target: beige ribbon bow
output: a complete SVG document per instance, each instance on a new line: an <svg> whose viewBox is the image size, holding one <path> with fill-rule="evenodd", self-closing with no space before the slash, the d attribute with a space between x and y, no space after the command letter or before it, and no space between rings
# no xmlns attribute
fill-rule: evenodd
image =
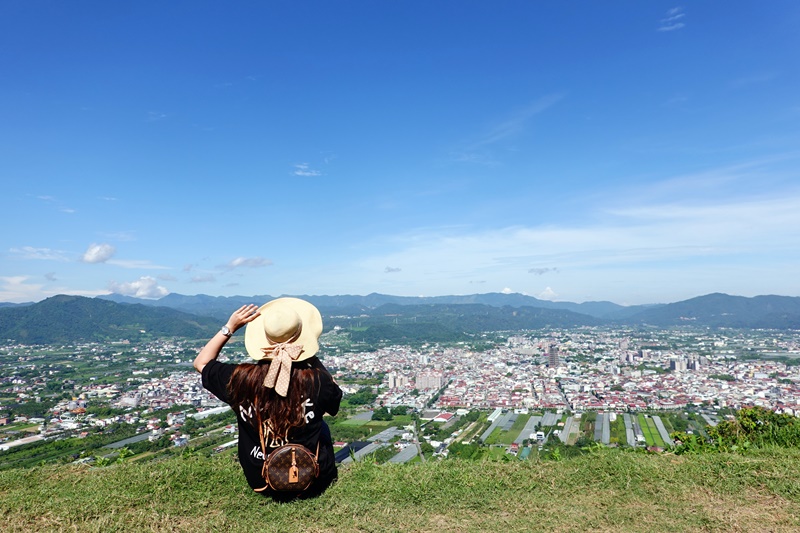
<svg viewBox="0 0 800 533"><path fill-rule="evenodd" d="M283 397L287 396L291 373L291 367L292 361L296 360L302 352L303 346L298 344L280 343L264 349L265 355L274 354L267 376L266 375L263 385L268 388L274 388L277 394Z"/></svg>

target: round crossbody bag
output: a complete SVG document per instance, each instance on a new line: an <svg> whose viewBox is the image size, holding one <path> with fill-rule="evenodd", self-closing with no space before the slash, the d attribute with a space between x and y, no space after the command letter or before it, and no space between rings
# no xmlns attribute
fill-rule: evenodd
<svg viewBox="0 0 800 533"><path fill-rule="evenodd" d="M272 490L281 491L301 492L306 489L315 481L319 474L319 466L318 462L319 446L318 441L316 455L300 444L286 444L275 449L266 457L262 471L262 476ZM262 436L262 450L264 445Z"/></svg>

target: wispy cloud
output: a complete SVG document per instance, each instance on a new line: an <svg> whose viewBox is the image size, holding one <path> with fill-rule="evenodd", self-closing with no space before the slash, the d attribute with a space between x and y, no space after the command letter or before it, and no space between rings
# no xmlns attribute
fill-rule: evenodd
<svg viewBox="0 0 800 533"><path fill-rule="evenodd" d="M74 289L66 287L52 287L46 290L44 289L44 285L40 283L28 283L32 276L18 276L0 277L0 301L7 302L14 302L19 303L33 301L39 301L47 297L57 294L66 294L93 297L102 294L106 294L110 291L104 290L86 290Z"/></svg>
<svg viewBox="0 0 800 533"><path fill-rule="evenodd" d="M50 195L38 195L35 197L39 200L48 204L58 204L60 203L57 197ZM73 208L66 206L63 205L57 206L59 211L68 214L73 214L77 212L77 210Z"/></svg>
<svg viewBox="0 0 800 533"><path fill-rule="evenodd" d="M399 268L387 266L384 271L386 273L395 273L403 271L401 270L403 269Z"/></svg>
<svg viewBox="0 0 800 533"><path fill-rule="evenodd" d="M312 169L309 164L305 163L302 163L294 165L295 169L292 174L296 176L307 177L314 177L321 176L322 172L318 170Z"/></svg>
<svg viewBox="0 0 800 533"><path fill-rule="evenodd" d="M148 111L146 115L145 122L156 122L165 119L168 115L164 113L156 111Z"/></svg>
<svg viewBox="0 0 800 533"><path fill-rule="evenodd" d="M114 232L98 233L98 235L104 238L113 240L118 241L134 241L137 239L134 231L122 231L118 232Z"/></svg>
<svg viewBox="0 0 800 533"><path fill-rule="evenodd" d="M778 77L778 74L774 72L763 72L737 78L730 82L730 87L733 89L738 89L770 82L774 80Z"/></svg>
<svg viewBox="0 0 800 533"><path fill-rule="evenodd" d="M206 275L195 276L190 279L190 283L210 283L216 281L216 277L210 273Z"/></svg>
<svg viewBox="0 0 800 533"><path fill-rule="evenodd" d="M45 279L52 282L55 281L57 281L57 278L55 272L49 272L45 274Z"/></svg>
<svg viewBox="0 0 800 533"><path fill-rule="evenodd" d="M131 296L139 298L146 298L151 299L160 298L169 294L169 290L165 287L159 285L156 279L148 276L144 276L134 281L121 283L113 282L109 283L109 290L115 293L127 296Z"/></svg>
<svg viewBox="0 0 800 533"><path fill-rule="evenodd" d="M9 251L13 254L23 259L45 260L60 261L68 261L69 258L66 252L55 250L48 248L38 248L29 246L25 246L20 248L11 248Z"/></svg>
<svg viewBox="0 0 800 533"><path fill-rule="evenodd" d="M800 209L800 187L788 184L781 188L770 187L771 194L755 195L743 185L766 179L767 169L757 166L730 166L728 172L708 170L703 186L679 188L678 184L686 182L684 176L655 185L650 194L640 190L633 196L617 190L615 200L604 199L587 210L587 223L516 226L476 231L465 228L428 229L382 238L381 247L390 246L394 251L368 257L358 264L360 275L366 278L378 268L383 270L386 265L411 264L426 277L425 281L402 288L409 293L437 291L458 291L472 280L485 278L492 285L521 287L533 294L532 284L543 275L557 272L560 287L550 284L552 290L569 294L565 289L582 286L596 298L608 295L609 287L589 287L587 279L596 279L600 271L626 278L618 273L635 271L640 278L656 268L679 279L709 276L706 264L719 264L729 268L755 268L761 257L783 257L788 262L800 260ZM715 194L704 193L712 182Z"/></svg>
<svg viewBox="0 0 800 533"><path fill-rule="evenodd" d="M170 269L171 267L154 264L148 260L120 259L109 259L105 263L112 265L130 269L141 269L164 270Z"/></svg>
<svg viewBox="0 0 800 533"><path fill-rule="evenodd" d="M686 26L684 22L685 14L682 7L675 7L668 10L665 17L660 20L660 24L656 31L663 32L668 32L681 29Z"/></svg>
<svg viewBox="0 0 800 533"><path fill-rule="evenodd" d="M274 263L270 260L262 257L238 257L219 267L224 270L231 270L241 268L261 268L270 266Z"/></svg>
<svg viewBox="0 0 800 533"><path fill-rule="evenodd" d="M40 299L42 284L27 283L29 276L0 276L0 301L9 302L21 302Z"/></svg>
<svg viewBox="0 0 800 533"><path fill-rule="evenodd" d="M542 268L530 268L527 273L531 273L540 276L550 272L556 273L558 272L558 268L552 267L546 267Z"/></svg>
<svg viewBox="0 0 800 533"><path fill-rule="evenodd" d="M541 113L554 105L562 99L564 95L558 94L551 94L538 99L519 110L510 117L494 127L484 136L471 144L467 150L473 150L488 145L493 144L518 134L522 131L533 117Z"/></svg>
<svg viewBox="0 0 800 533"><path fill-rule="evenodd" d="M520 134L526 129L533 118L556 104L563 98L563 94L551 94L542 97L517 110L508 117L492 127L479 138L466 143L464 147L456 150L449 155L452 162L473 163L488 165L494 165L499 164L494 156L487 152L489 148L499 143L513 138Z"/></svg>

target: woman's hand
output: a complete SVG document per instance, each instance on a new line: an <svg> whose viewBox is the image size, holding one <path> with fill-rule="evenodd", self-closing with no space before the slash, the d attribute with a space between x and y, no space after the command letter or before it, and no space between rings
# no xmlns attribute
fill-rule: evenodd
<svg viewBox="0 0 800 533"><path fill-rule="evenodd" d="M203 347L194 361L194 367L198 372L202 372L204 367L210 362L217 358L222 348L229 339L229 335L224 334L220 331ZM231 334L260 315L257 305L249 304L241 307L233 313L226 324L229 329Z"/></svg>
<svg viewBox="0 0 800 533"><path fill-rule="evenodd" d="M259 316L260 316L258 305L250 304L241 307L233 313L226 324L232 333L239 329Z"/></svg>

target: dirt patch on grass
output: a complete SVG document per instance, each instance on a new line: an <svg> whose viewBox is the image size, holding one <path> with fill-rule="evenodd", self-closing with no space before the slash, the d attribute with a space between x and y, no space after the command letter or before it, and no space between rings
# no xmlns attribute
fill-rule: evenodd
<svg viewBox="0 0 800 533"><path fill-rule="evenodd" d="M735 500L731 499L724 499L715 494L700 492L695 495L695 501L716 521L727 531L797 531L800 526L800 517L796 505L782 497L773 494L763 493L753 490L747 490L743 497Z"/></svg>

